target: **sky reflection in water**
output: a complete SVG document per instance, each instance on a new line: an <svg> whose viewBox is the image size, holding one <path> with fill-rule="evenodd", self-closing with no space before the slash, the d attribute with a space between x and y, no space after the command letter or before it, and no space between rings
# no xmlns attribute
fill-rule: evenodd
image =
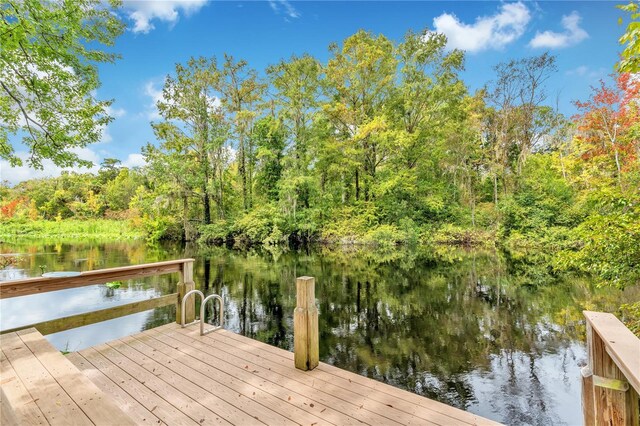
<svg viewBox="0 0 640 426"><path fill-rule="evenodd" d="M317 278L317 300L320 313L320 354L323 361L508 424L581 424L579 364L584 358L582 308L611 310L618 306L622 294L595 292L584 278L532 287L531 276L541 276L528 265L515 264L494 253L446 251L437 253L421 250L382 254L364 251L346 252L323 249L285 253L231 251L223 248L203 250L173 246L150 249L139 243L81 244L68 245L26 244L0 247L3 252L31 252L20 265L26 275L39 276L43 265L48 270L86 270L196 256L195 283L206 293L223 294L226 306L226 328L285 349L293 350L292 313L295 306L295 276L310 275ZM146 299L175 291L176 275L124 282L120 289L112 290L103 285L78 288L0 301L0 326L4 329ZM175 307L166 307L46 336L60 350L73 351L138 332L175 320ZM214 309L207 316L216 319Z"/></svg>

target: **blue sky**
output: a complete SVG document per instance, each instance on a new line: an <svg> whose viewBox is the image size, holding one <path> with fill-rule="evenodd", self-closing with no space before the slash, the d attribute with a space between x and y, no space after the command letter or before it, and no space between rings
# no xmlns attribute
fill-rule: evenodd
<svg viewBox="0 0 640 426"><path fill-rule="evenodd" d="M184 62L192 56L222 56L225 52L248 61L250 65L261 72L269 65L294 54L310 53L324 63L328 58L328 44L339 42L360 29L382 34L398 42L409 29L417 31L427 28L448 34L451 47L466 49L466 68L462 77L473 92L493 78L492 67L499 62L549 51L556 56L559 70L549 82L550 103L558 99L561 112L573 114L572 100L588 98L590 87L612 72L620 50L617 40L625 29L616 22L624 14L615 8L616 2L573 1L517 2L478 1L471 2L453 1L374 2L304 1L292 2L281 0L240 2L191 0L125 1L121 15L128 25L126 33L117 40L113 50L123 57L114 64L100 65L102 86L98 92L99 98L115 100L110 112L116 119L105 129L102 142L79 151L84 158L97 164L106 157L116 157L128 166L142 165L140 148L148 142L156 143L149 122L158 119L154 103L159 98L164 76L172 72L176 62ZM0 164L0 178L15 183L28 178L60 174L60 169L47 162L41 172L24 167L11 169L3 160ZM23 150L16 137L13 142L18 151Z"/></svg>

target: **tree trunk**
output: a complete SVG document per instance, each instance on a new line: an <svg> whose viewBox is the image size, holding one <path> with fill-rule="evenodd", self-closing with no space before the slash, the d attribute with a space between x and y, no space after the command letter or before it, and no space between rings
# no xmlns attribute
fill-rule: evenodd
<svg viewBox="0 0 640 426"><path fill-rule="evenodd" d="M190 236L188 234L189 225L188 220L188 198L185 193L185 195L183 195L183 241L189 241Z"/></svg>
<svg viewBox="0 0 640 426"><path fill-rule="evenodd" d="M621 191L623 190L621 178L621 167L619 158L619 154L616 146L614 143L614 154L617 171L617 180Z"/></svg>

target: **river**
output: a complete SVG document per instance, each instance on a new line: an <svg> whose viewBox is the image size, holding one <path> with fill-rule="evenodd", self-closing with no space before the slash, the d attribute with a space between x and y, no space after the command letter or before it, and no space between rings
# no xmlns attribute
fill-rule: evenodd
<svg viewBox="0 0 640 426"><path fill-rule="evenodd" d="M295 277L306 275L316 277L316 294L319 311L320 359L325 362L508 424L581 424L579 365L585 361L583 309L614 311L626 296L618 290L596 290L587 278L554 278L547 268L529 265L492 251L468 251L446 247L406 249L381 252L368 249L332 249L321 247L292 250L236 250L171 244L151 247L141 242L80 242L72 244L54 244L46 242L5 243L0 246L1 253L20 253L19 264L0 272L0 280L39 275L43 272L66 270L80 271L188 257L196 258L194 274L197 287L207 293L221 294L225 300L227 329L288 350L293 350L293 310L295 306ZM175 275L127 281L115 289L102 285L85 287L0 301L0 327L4 329L136 301L175 291ZM60 350L73 351L174 321L176 307L170 306L46 336Z"/></svg>

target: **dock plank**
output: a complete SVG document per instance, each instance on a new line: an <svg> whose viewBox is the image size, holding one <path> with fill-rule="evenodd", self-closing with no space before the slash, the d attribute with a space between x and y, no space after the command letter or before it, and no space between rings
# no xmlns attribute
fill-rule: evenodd
<svg viewBox="0 0 640 426"><path fill-rule="evenodd" d="M176 388L172 381L173 377L168 378L168 381L165 381L130 360L108 344L104 344L94 347L96 351L123 370L140 383L157 395L172 405L196 423L205 425L222 424L230 424L230 422L224 420L219 415L186 394L184 389ZM115 346L119 344L116 342L108 342Z"/></svg>
<svg viewBox="0 0 640 426"><path fill-rule="evenodd" d="M256 423L256 420L271 425L282 425L291 426L295 423L250 399L241 399L233 392L220 383L212 383L195 371L188 368L180 368L184 362L183 357L163 358L161 353L151 353L152 358L143 352L139 350L140 346L135 339L128 338L119 340L120 345L114 345L110 341L110 345L139 365L203 405L212 409L220 416L234 424L241 424ZM166 367L161 361L165 361Z"/></svg>
<svg viewBox="0 0 640 426"><path fill-rule="evenodd" d="M154 393L133 377L121 369L92 347L80 351L80 355L110 378L145 408L151 412L163 422L169 425L199 425L169 402Z"/></svg>
<svg viewBox="0 0 640 426"><path fill-rule="evenodd" d="M0 369L1 385L3 400L3 414L8 416L11 411L13 420L22 424L29 425L46 425L47 423L44 415L37 405L34 399L19 379L3 351L0 351ZM3 423L10 424L11 419L7 418ZM4 406L10 404L10 410Z"/></svg>
<svg viewBox="0 0 640 426"><path fill-rule="evenodd" d="M391 405L396 409L412 414L425 420L436 422L443 425L495 425L500 423L492 421L433 400L428 399L404 390L347 371L325 363L320 363L318 368L308 372L309 375L375 400L386 405ZM273 346L263 344L252 339L224 330L219 333L215 333L205 336L211 339L220 341L233 346L242 347L246 345L254 349L250 350L270 361L276 362L286 368L294 362L293 353Z"/></svg>
<svg viewBox="0 0 640 426"><path fill-rule="evenodd" d="M206 391L218 394L241 409L251 413L255 409L259 412L267 411L267 415L257 415L269 424L300 424L304 422L316 423L320 426L328 424L322 420L276 398L261 389L246 382L242 382L226 372L216 369L193 357L183 352L179 363L171 362L177 349L154 339L150 336L139 335L134 338L132 337L128 344L145 355L150 356L168 368L202 386Z"/></svg>
<svg viewBox="0 0 640 426"><path fill-rule="evenodd" d="M150 346L167 354L177 350L190 357L189 365L210 378L227 383L233 389L241 393L251 391L253 398L265 398L265 402L287 414L295 421L301 424L308 423L344 425L359 425L363 423L346 415L286 388L281 378L276 376L275 381L268 380L245 368L246 364L236 365L227 362L219 358L215 358L210 355L163 334L145 333L141 336L135 336Z"/></svg>
<svg viewBox="0 0 640 426"><path fill-rule="evenodd" d="M2 336L2 350L19 378L40 409L49 424L65 426L70 425L94 425L90 420L29 349L16 333L9 333Z"/></svg>
<svg viewBox="0 0 640 426"><path fill-rule="evenodd" d="M364 397L336 387L328 383L319 381L294 368L283 368L251 353L230 347L213 346L210 339L205 336L200 337L197 330L189 331L177 328L172 331L166 330L161 331L216 357L226 360L227 362L244 363L251 371L255 370L260 375L273 377L274 374L280 376L274 380L284 381L289 389L295 390L311 399L349 415L356 419L369 424L404 424L419 423L409 415L394 418L390 417L389 407L369 401Z"/></svg>
<svg viewBox="0 0 640 426"><path fill-rule="evenodd" d="M159 425L166 424L143 406L119 386L77 352L73 352L66 355L67 359L77 368L103 392L111 397L120 408L124 412L133 419L136 424L141 425Z"/></svg>
<svg viewBox="0 0 640 426"><path fill-rule="evenodd" d="M59 352L34 329L27 329L16 333L51 375L92 422L97 426L109 426L115 424L120 426L135 425L132 419L120 410L114 402L106 398L96 385L83 375Z"/></svg>
<svg viewBox="0 0 640 426"><path fill-rule="evenodd" d="M421 413L422 417L416 416L416 411L421 412L420 407L412 406L407 407L402 401L383 394L378 399L372 398L376 391L358 392L355 384L343 379L335 377L323 377L312 370L304 373L291 367L292 361L281 358L273 359L268 351L261 349L270 347L263 344L258 347L254 347L239 341L226 341L224 335L229 333L213 333L204 337L214 342L215 347L227 351L238 349L244 350L253 362L259 362L256 357L260 357L264 361L268 362L272 369L277 369L277 371L303 383L310 384L315 387L324 389L346 401L351 402L370 411L405 424L422 424L426 423L442 425L468 425L469 423L434 412ZM344 381L343 386L338 386L336 382L340 380ZM406 411L399 409L399 405L405 407Z"/></svg>
<svg viewBox="0 0 640 426"><path fill-rule="evenodd" d="M21 395L26 407L31 409L32 422L26 424L128 424L114 419L107 407L112 407L128 419L130 424L202 425L275 425L279 426L310 425L322 426L343 425L424 425L457 426L498 424L489 420L368 378L322 363L315 370L303 371L294 368L293 353L223 330L200 337L197 327L182 328L173 323L89 348L63 357L35 330L2 335L3 405L6 391ZM40 398L29 391L32 384L43 375L48 378L44 389L49 396L58 389L64 397L82 408L61 420L47 412L51 407L38 405ZM32 369L22 377L13 374L13 358L21 369ZM23 390L10 388L12 376L16 383L26 383ZM76 382L70 378L75 375L81 377Z"/></svg>

